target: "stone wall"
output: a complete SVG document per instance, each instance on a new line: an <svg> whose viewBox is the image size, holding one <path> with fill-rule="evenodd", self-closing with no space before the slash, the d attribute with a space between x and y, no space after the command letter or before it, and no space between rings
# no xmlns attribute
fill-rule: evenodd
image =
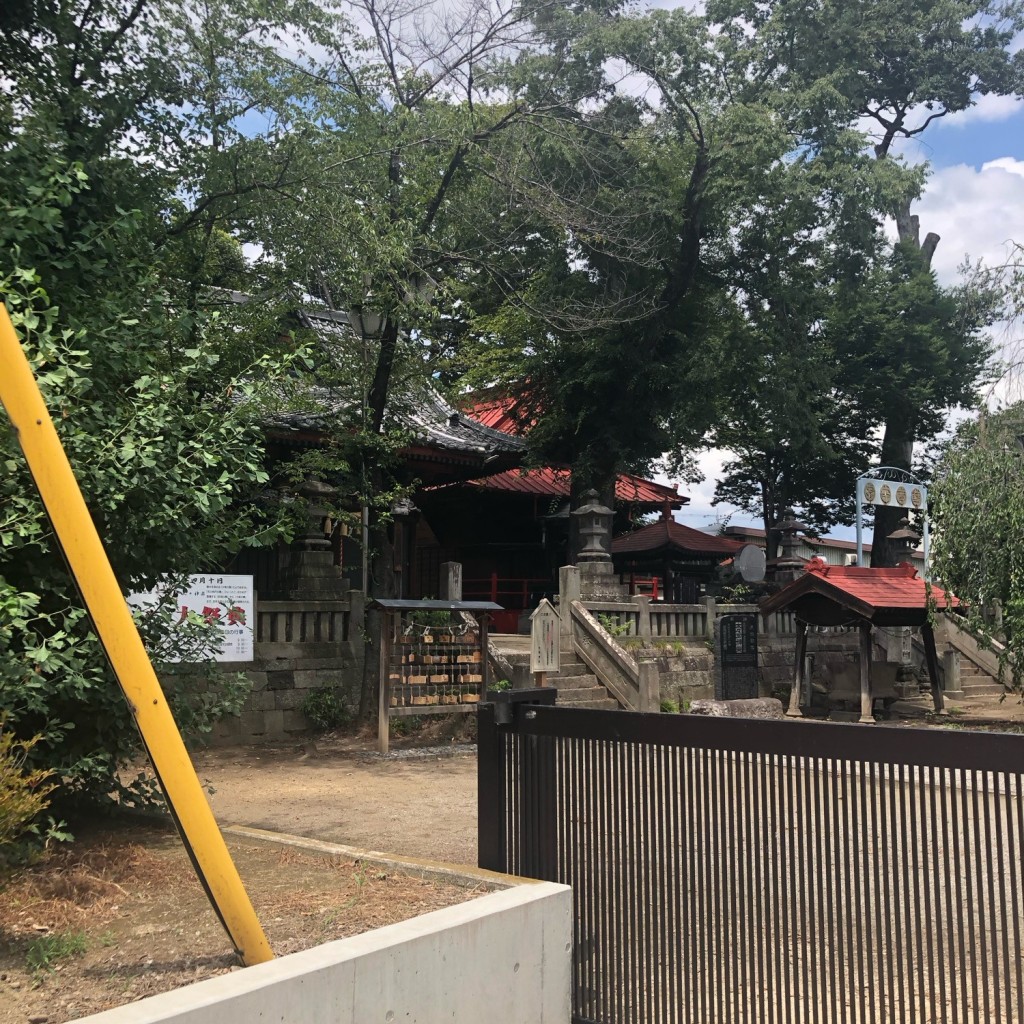
<svg viewBox="0 0 1024 1024"><path fill-rule="evenodd" d="M254 645L254 661L243 663L220 663L218 669L225 673L245 673L253 687L239 715L227 717L217 724L206 740L210 745L217 746L266 742L288 742L308 735L311 724L301 709L308 694L327 686L339 686L353 709L357 706L363 671L364 602L360 592L351 592L344 602L257 603L258 636ZM272 621L263 608L276 609Z"/></svg>
<svg viewBox="0 0 1024 1024"><path fill-rule="evenodd" d="M697 699L715 699L716 655L708 643L690 638L656 640L640 643L632 642L627 638L624 645L635 661L654 661L659 671L661 699L674 701L683 706ZM793 679L795 651L795 636L760 633L758 638L759 690L761 696L779 695L783 689L787 695ZM858 664L858 640L856 631L824 633L811 632L808 636L808 655L814 658L814 678L828 678L844 666Z"/></svg>

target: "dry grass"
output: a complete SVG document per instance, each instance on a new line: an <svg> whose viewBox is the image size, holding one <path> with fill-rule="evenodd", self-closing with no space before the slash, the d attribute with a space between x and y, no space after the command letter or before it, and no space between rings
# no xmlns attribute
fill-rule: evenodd
<svg viewBox="0 0 1024 1024"><path fill-rule="evenodd" d="M68 849L53 852L41 863L0 881L0 1024L19 1024L41 1014L56 1024L231 970L234 962L229 943L213 913L176 834L134 827L80 839ZM275 952L281 955L392 923L471 898L479 892L381 870L379 866L231 838L232 855Z"/></svg>

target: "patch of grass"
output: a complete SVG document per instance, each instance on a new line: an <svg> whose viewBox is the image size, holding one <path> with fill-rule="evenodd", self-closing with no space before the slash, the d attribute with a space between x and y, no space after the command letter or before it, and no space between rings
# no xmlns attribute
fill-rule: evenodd
<svg viewBox="0 0 1024 1024"><path fill-rule="evenodd" d="M417 732L423 727L423 719L419 716L404 716L398 717L390 718L389 723L390 731L390 735L396 737L405 737Z"/></svg>
<svg viewBox="0 0 1024 1024"><path fill-rule="evenodd" d="M677 714L680 712L680 706L678 702L672 699L663 699L660 704L660 709L662 713Z"/></svg>
<svg viewBox="0 0 1024 1024"><path fill-rule="evenodd" d="M29 970L38 975L45 971L52 971L56 962L85 954L87 947L86 934L80 930L70 932L58 932L41 936L30 943L26 951L26 960Z"/></svg>

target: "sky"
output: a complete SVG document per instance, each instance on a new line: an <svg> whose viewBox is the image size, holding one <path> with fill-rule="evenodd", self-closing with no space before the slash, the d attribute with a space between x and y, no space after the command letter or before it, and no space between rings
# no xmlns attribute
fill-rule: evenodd
<svg viewBox="0 0 1024 1024"><path fill-rule="evenodd" d="M920 218L922 239L930 230L942 236L932 264L941 283L952 284L957 280L957 269L967 257L996 266L1006 261L1013 240L1024 245L1024 102L1011 97L980 97L975 107L933 122L918 142L904 149L906 159L929 164L930 174L923 196L913 210ZM711 526L731 515L729 524L763 525L728 505L710 505L724 455L719 450L701 454L699 464L706 477L701 484L680 486L681 492L690 496L690 504L675 515L680 521L697 529ZM1020 357L1021 335L1019 328L1002 325L995 330L995 339L1008 362ZM1019 376L1011 373L993 399L1018 399L1024 397ZM836 528L831 533L841 537L852 537L852 529ZM670 482L670 477L658 476L659 481Z"/></svg>

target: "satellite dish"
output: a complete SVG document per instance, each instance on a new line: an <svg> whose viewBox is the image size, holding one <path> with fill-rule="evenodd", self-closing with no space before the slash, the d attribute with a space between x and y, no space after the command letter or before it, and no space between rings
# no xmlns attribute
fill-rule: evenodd
<svg viewBox="0 0 1024 1024"><path fill-rule="evenodd" d="M756 545L747 543L733 558L734 568L745 582L751 583L761 581L765 578L766 566L766 557L764 551Z"/></svg>

